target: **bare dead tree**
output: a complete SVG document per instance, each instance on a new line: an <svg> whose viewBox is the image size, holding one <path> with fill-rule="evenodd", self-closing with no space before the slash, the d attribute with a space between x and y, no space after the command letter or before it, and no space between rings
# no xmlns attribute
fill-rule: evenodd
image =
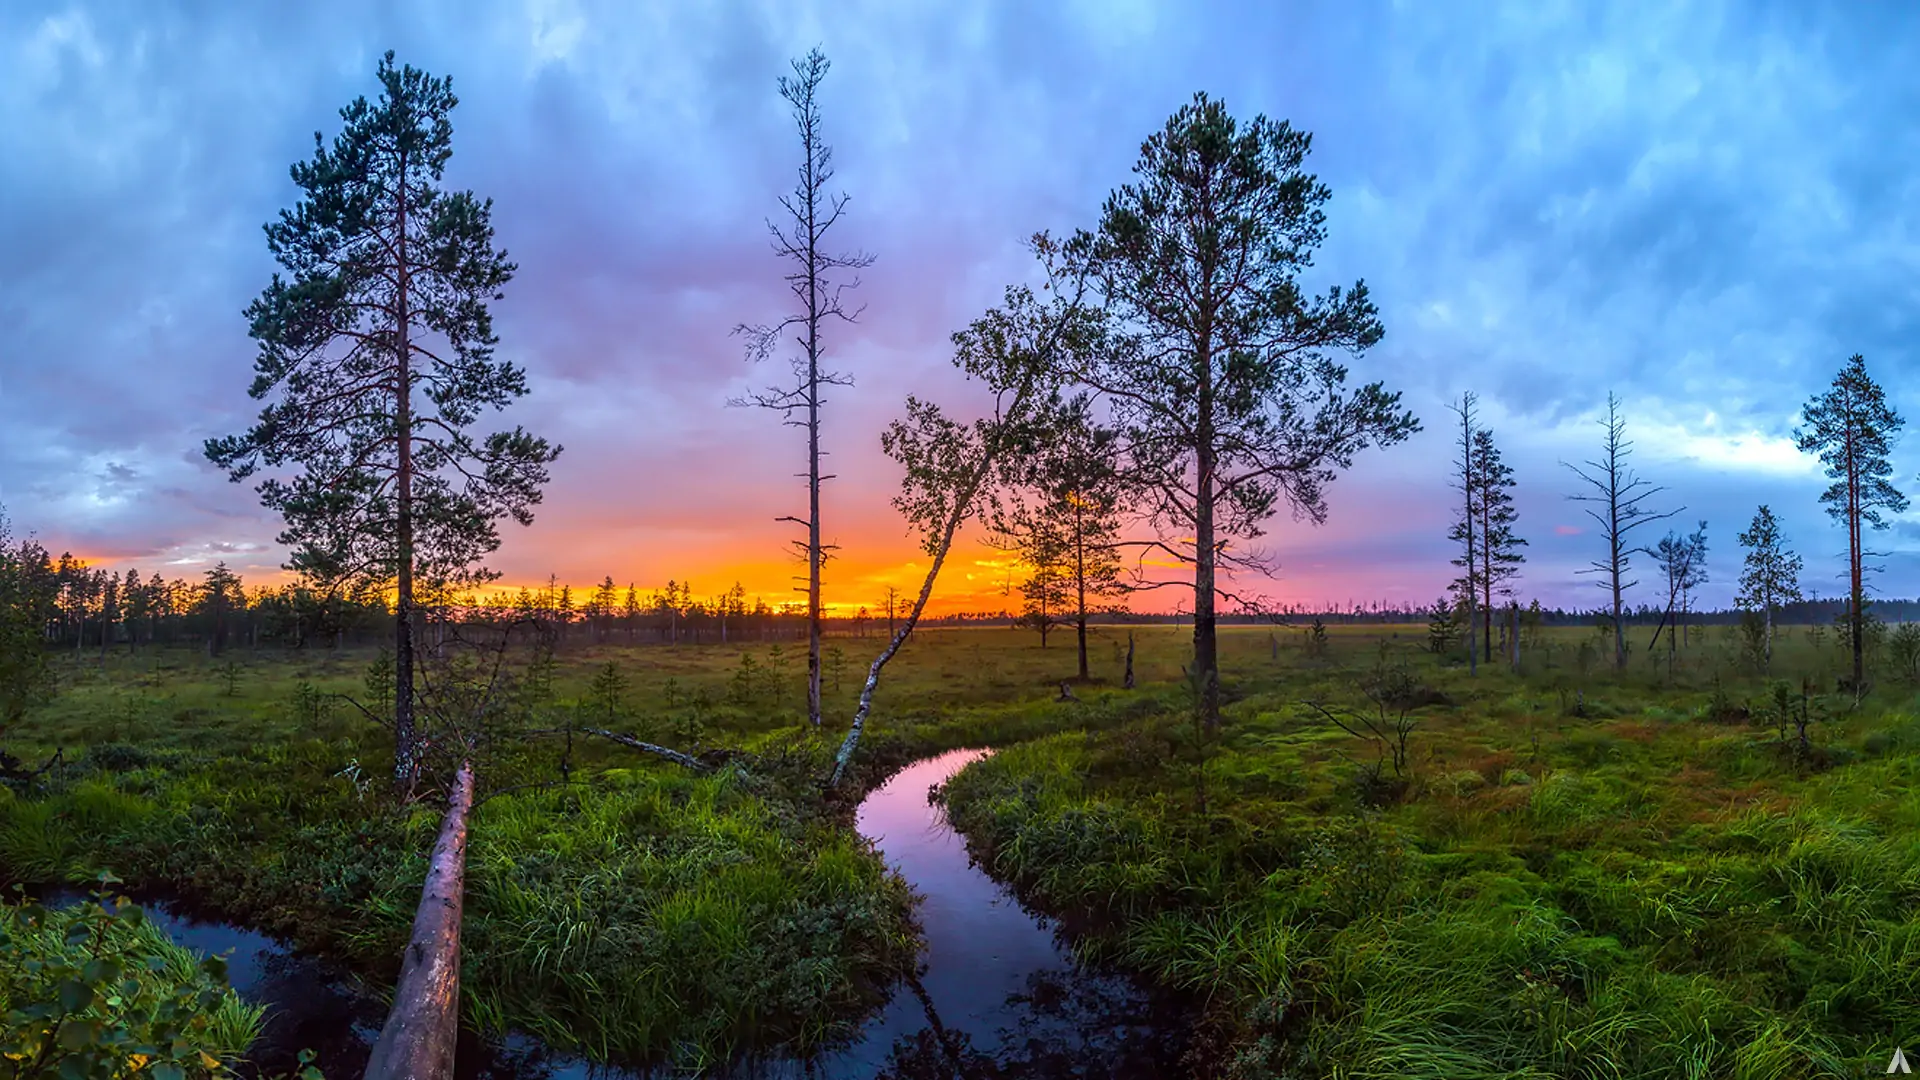
<svg viewBox="0 0 1920 1080"><path fill-rule="evenodd" d="M903 605L900 591L895 585L887 585L883 590L880 601L880 608L884 612L887 622L889 637L895 632L897 618Z"/></svg>
<svg viewBox="0 0 1920 1080"><path fill-rule="evenodd" d="M1462 545L1461 555L1453 560L1454 565L1463 567L1463 575L1452 584L1466 608L1469 674L1477 674L1477 622L1480 591L1485 579L1485 569L1479 543L1480 490L1474 456L1477 423L1474 408L1476 396L1466 391L1458 403L1449 406L1460 419L1459 450L1461 455L1456 464L1458 482L1455 488L1463 494L1460 515L1448 537Z"/></svg>
<svg viewBox="0 0 1920 1080"><path fill-rule="evenodd" d="M1592 489L1593 493L1569 495L1572 500L1595 505L1583 508L1599 526L1607 547L1606 555L1578 573L1603 575L1597 585L1610 591L1616 669L1624 670L1627 657L1623 620L1623 593L1638 583L1627 579L1632 551L1629 534L1641 526L1677 515L1684 507L1662 513L1655 513L1642 505L1646 499L1665 490L1638 476L1627 463L1633 444L1624 438L1624 420L1620 415L1618 397L1610 392L1607 402L1607 417L1600 422L1605 432L1601 460L1584 462L1585 467L1561 462Z"/></svg>
<svg viewBox="0 0 1920 1080"><path fill-rule="evenodd" d="M786 425L803 427L807 434L807 514L803 517L788 515L775 519L804 527L807 539L794 541L808 564L803 587L808 599L808 715L816 729L821 723L821 645L822 633L821 570L831 546L822 543L820 508L821 483L835 477L821 473L821 411L825 386L852 386L851 375L823 368L822 324L831 318L854 323L861 310L845 308L841 295L859 281L833 282L836 273L871 266L873 256L861 253L830 253L822 248L827 233L839 220L849 202L848 195L830 193L827 186L834 176L831 149L824 140L817 91L831 65L817 47L803 60L793 61L794 76L779 79L780 95L789 103L803 150L795 188L778 199L791 224L768 223L775 253L794 267L785 278L800 310L772 324L736 326L735 333L746 338L748 358L758 363L773 355L790 329L801 352L791 363L793 381L785 386L756 391L730 404L759 406L781 412Z"/></svg>

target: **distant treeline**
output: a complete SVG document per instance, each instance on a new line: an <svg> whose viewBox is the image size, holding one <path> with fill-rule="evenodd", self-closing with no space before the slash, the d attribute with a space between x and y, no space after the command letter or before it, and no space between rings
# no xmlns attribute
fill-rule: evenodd
<svg viewBox="0 0 1920 1080"><path fill-rule="evenodd" d="M249 588L223 562L190 581L132 569L117 573L95 568L67 553L55 557L29 539L7 553L20 569L21 586L8 599L27 608L49 647L92 648L193 645L217 654L232 646L293 648L366 646L391 638L391 604L382 596L327 591L303 584ZM718 596L697 599L680 580L643 593L636 585L616 586L610 577L594 588L579 590L551 581L540 589L496 590L484 596L422 596L422 630L453 623L525 624L539 627L556 645L708 643L793 640L806 636L805 605L750 601L739 582ZM1435 609L1380 603L1357 603L1336 607L1284 606L1260 614L1221 613L1220 625L1427 623ZM886 606L899 603L896 595L823 622L831 633L856 636L892 632ZM1800 601L1782 606L1776 618L1785 623L1830 623L1845 611L1845 600L1837 598ZM1534 605L1526 606L1529 623L1552 626L1593 625L1606 618L1606 612ZM1005 611L957 613L922 619L927 624L951 626L1015 626L1022 616ZM1093 619L1101 625L1191 625L1188 614L1117 611ZM1920 599L1875 600L1871 610L1886 622L1920 621ZM1694 624L1738 625L1739 610L1692 612ZM1629 624L1657 625L1664 614L1658 606L1640 605L1626 613Z"/></svg>
<svg viewBox="0 0 1920 1080"><path fill-rule="evenodd" d="M1220 613L1215 620L1220 625L1308 625L1317 619L1329 625L1380 623L1426 624L1432 619L1436 606L1416 607L1377 603L1321 608L1302 605L1286 606L1262 613ZM1847 609L1844 597L1793 602L1775 607L1775 622L1786 624L1831 623ZM1540 606L1537 602L1521 606L1530 623L1550 626L1595 625L1611 617L1605 608L1585 609ZM1192 615L1185 613L1144 613L1125 611L1100 615L1090 621L1104 625L1191 625ZM1875 599L1870 602L1869 613L1888 623L1920 621L1920 599ZM922 621L940 624L1013 625L1019 616L1002 611L954 614ZM1713 611L1693 611L1686 616L1691 624L1739 625L1744 613L1737 608ZM1663 621L1664 608L1644 604L1622 610L1627 625L1654 625Z"/></svg>

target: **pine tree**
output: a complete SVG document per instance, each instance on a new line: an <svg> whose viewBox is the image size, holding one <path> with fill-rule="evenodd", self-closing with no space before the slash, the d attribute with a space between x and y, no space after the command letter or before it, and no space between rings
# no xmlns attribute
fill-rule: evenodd
<svg viewBox="0 0 1920 1080"><path fill-rule="evenodd" d="M1677 648L1682 625L1692 589L1706 581L1704 562L1706 555L1706 523L1703 519L1693 534L1684 536L1672 531L1647 553L1653 557L1665 580L1668 596L1661 624L1668 632L1670 661ZM1656 641L1661 631L1657 628L1654 636Z"/></svg>
<svg viewBox="0 0 1920 1080"><path fill-rule="evenodd" d="M1118 553L1123 497L1116 433L1095 425L1085 396L1067 403L1051 421L1054 428L1009 466L1007 500L991 516L990 525L999 545L1019 552L1033 572L1021 589L1027 602L1022 621L1041 631L1043 648L1052 625L1069 624L1075 627L1079 679L1090 678L1087 638L1090 616L1101 608L1100 600L1123 594Z"/></svg>
<svg viewBox="0 0 1920 1080"><path fill-rule="evenodd" d="M1865 559L1873 554L1864 550L1864 529L1882 530L1889 526L1882 512L1896 514L1906 511L1909 500L1888 481L1893 469L1888 457L1904 421L1888 404L1883 389L1869 376L1862 355L1855 354L1835 377L1828 391L1811 399L1803 409L1804 427L1795 430L1796 445L1802 452L1816 452L1833 482L1820 498L1829 515L1847 528L1850 590L1845 614L1851 625L1853 684L1857 693L1864 684L1866 573Z"/></svg>
<svg viewBox="0 0 1920 1080"><path fill-rule="evenodd" d="M624 624L629 644L633 642L641 618L642 610L636 586L631 582L625 592L622 610Z"/></svg>
<svg viewBox="0 0 1920 1080"><path fill-rule="evenodd" d="M205 572L196 600L196 611L205 621L209 655L219 656L224 652L228 643L233 612L244 610L246 601L241 579L222 562Z"/></svg>
<svg viewBox="0 0 1920 1080"><path fill-rule="evenodd" d="M598 642L604 641L607 635L608 624L618 609L619 594L612 578L609 574L603 580L594 593L590 602L592 613L590 617L592 621L594 638Z"/></svg>
<svg viewBox="0 0 1920 1080"><path fill-rule="evenodd" d="M1747 550L1736 603L1745 609L1760 611L1764 621L1763 661L1767 671L1771 671L1774 608L1802 600L1798 578L1803 568L1801 557L1786 547L1777 520L1767 505L1760 505L1747 530L1738 535L1738 543Z"/></svg>
<svg viewBox="0 0 1920 1080"><path fill-rule="evenodd" d="M48 658L45 638L47 626L57 617L58 583L45 550L29 539L14 543L4 510L0 510L0 731L22 720L29 708L51 698L58 684Z"/></svg>
<svg viewBox="0 0 1920 1080"><path fill-rule="evenodd" d="M317 133L314 157L290 170L304 197L267 227L269 249L292 279L278 275L246 312L259 347L251 397L277 395L245 434L207 441L205 454L238 482L262 467L298 466L293 479L269 478L258 487L264 504L281 513L288 527L279 539L293 551L287 566L326 586L356 583L395 590L395 782L411 788L421 763L414 700L414 583L486 579L476 563L499 546L496 523L505 516L527 525L558 449L516 427L477 439L468 429L486 409L502 409L527 391L523 371L496 359L488 301L498 298L516 268L494 246L490 202L440 187L451 146L450 113L457 103L449 80L395 65L390 51L378 66L381 95L371 104L362 96L341 111L344 128L329 147Z"/></svg>
<svg viewBox="0 0 1920 1080"><path fill-rule="evenodd" d="M1485 655L1491 660L1493 655L1491 614L1494 610L1494 595L1512 596L1511 581L1517 577L1526 557L1519 549L1528 543L1512 531L1518 517L1511 492L1515 484L1513 469L1504 463L1489 429L1481 428L1474 432L1475 484L1478 490L1478 530L1480 535L1482 608L1488 615L1484 621Z"/></svg>
<svg viewBox="0 0 1920 1080"><path fill-rule="evenodd" d="M1155 550L1192 569L1195 707L1205 736L1217 731L1221 704L1217 606L1226 572L1267 569L1257 554L1232 545L1257 540L1282 501L1299 517L1320 524L1327 517L1326 488L1364 449L1398 443L1420 429L1417 420L1379 382L1350 387L1340 357L1362 355L1385 331L1363 282L1313 295L1301 279L1326 235L1327 188L1305 169L1312 136L1261 115L1243 124L1202 92L1143 143L1132 182L1110 192L1096 233L1076 236L1071 251L1092 274L1112 330L1110 346L1088 351L1071 374L1110 403L1133 490L1163 531Z"/></svg>
<svg viewBox="0 0 1920 1080"><path fill-rule="evenodd" d="M1062 615L1069 603L1070 573L1067 564L1067 549L1056 531L1049 529L1030 536L1021 555L1029 572L1019 587L1024 606L1014 625L1034 630L1039 634L1042 648L1046 648L1051 631L1063 623Z"/></svg>

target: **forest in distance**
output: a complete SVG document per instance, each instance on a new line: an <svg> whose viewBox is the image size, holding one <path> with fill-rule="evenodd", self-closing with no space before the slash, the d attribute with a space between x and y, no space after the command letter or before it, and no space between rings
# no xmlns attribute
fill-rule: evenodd
<svg viewBox="0 0 1920 1080"><path fill-rule="evenodd" d="M1309 133L1199 92L1156 129L1085 229L1030 237L1031 273L951 338L953 363L978 391L971 411L911 394L876 439L900 482L892 504L921 547L919 586L829 605L837 549L823 526L824 447L869 441L824 406L855 386L832 352L871 254L835 246L843 215L820 93L831 66L816 48L776 82L797 146L796 179L767 225L789 309L730 329L763 386L735 399L805 443L791 526L802 599L770 603L739 584L698 595L688 582L507 585L489 565L509 528L531 530L563 447L498 418L529 392L527 371L500 356L490 311L520 269L495 242L492 199L449 186L453 82L386 56L291 176L298 198L264 229L277 270L246 309L256 419L193 450L280 519L285 575L263 586L219 563L181 578L54 553L0 506L0 886L0 1073L22 1078L615 1076L1054 1077L1841 1077L1879 1070L1920 1019L1920 603L1875 586L1876 542L1910 506L1894 459L1905 422L1862 355L1840 360L1793 414L1793 445L1824 473L1819 501L1705 521L1634 465L1631 403L1607 391L1588 454L1521 477L1469 391L1440 416L1416 417L1386 384L1350 378L1387 331L1364 283L1309 285L1337 204L1311 170ZM1423 434L1451 451L1418 460L1452 491L1450 585L1430 602L1282 603L1261 538L1284 511L1305 528L1328 521L1328 491L1354 462ZM1518 486L1559 490L1584 516L1583 608L1529 568ZM204 955L181 935L199 926L276 942L278 962L323 964L333 1013L269 994L268 962ZM933 762L925 832L958 835L947 865L876 826L889 779ZM1004 556L1003 608L935 614L943 568L975 539ZM1845 538L1844 590L1821 598L1782 523L1819 515ZM1003 903L1039 958L959 958L937 946ZM1704 604L1710 546L1740 553L1732 606Z"/></svg>

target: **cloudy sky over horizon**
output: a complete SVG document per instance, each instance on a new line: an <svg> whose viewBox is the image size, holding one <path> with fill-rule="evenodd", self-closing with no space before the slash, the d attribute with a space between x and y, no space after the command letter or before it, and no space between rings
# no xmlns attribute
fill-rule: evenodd
<svg viewBox="0 0 1920 1080"><path fill-rule="evenodd" d="M493 564L510 582L690 579L703 595L739 579L772 598L786 589L788 528L771 520L800 506L801 440L767 413L723 404L775 370L754 371L729 328L782 315L784 286L763 225L791 181L797 146L774 80L816 43L833 61L822 104L849 210L839 241L877 256L859 291L861 324L833 331L829 349L858 384L830 398L829 599L868 603L883 584L917 582L918 550L888 503L898 478L876 437L910 392L964 404L947 337L1030 273L1026 235L1092 226L1106 192L1127 180L1141 141L1198 90L1314 132L1312 167L1332 189L1328 240L1307 280L1314 289L1365 278L1388 333L1352 370L1401 391L1428 430L1401 446L1367 453L1333 488L1325 527L1277 519L1264 542L1283 568L1265 590L1282 600L1431 599L1450 579L1447 402L1472 389L1518 475L1522 534L1531 541L1521 592L1555 604L1599 601L1581 568L1598 550L1563 461L1593 456L1607 392L1622 396L1641 474L1668 488L1659 505L1709 522L1712 604L1729 601L1740 560L1734 537L1762 501L1775 507L1822 595L1837 593L1844 536L1818 509L1819 466L1790 443L1796 413L1851 353L1862 352L1902 413L1920 417L1919 209L1920 13L1897 5L1421 3L580 3L565 1L271 5L23 2L0 8L0 497L16 529L98 561L188 576L215 559L268 578L281 560L272 517L199 457L201 440L246 426L252 348L240 313L274 272L259 226L297 197L286 171L373 81L381 52L452 79L459 98L449 182L494 199L498 238L521 268L495 312L502 354L526 366L533 389L510 418L567 446L533 528L511 527ZM947 607L999 607L996 559L971 546L940 591ZM1873 539L1889 556L1881 591L1920 594L1920 514ZM1898 484L1920 489L1920 432L1895 453Z"/></svg>

